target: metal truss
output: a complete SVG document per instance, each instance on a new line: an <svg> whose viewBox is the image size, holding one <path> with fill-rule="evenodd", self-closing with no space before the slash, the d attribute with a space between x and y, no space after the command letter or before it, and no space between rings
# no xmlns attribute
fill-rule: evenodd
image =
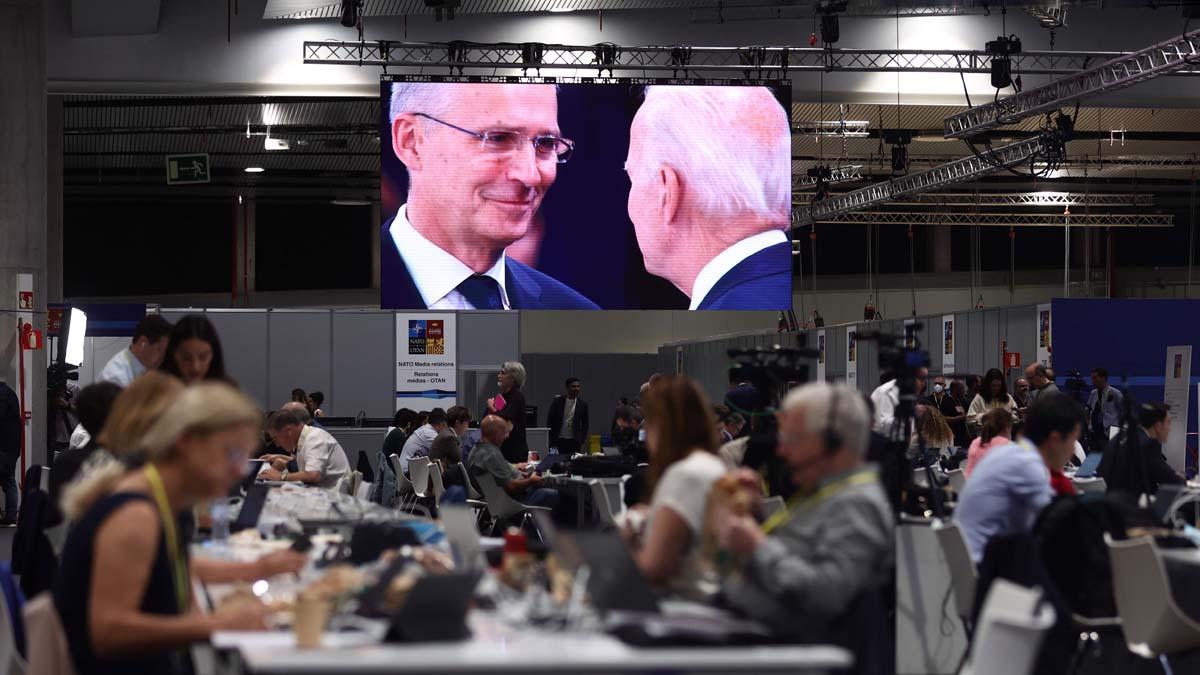
<svg viewBox="0 0 1200 675"><path fill-rule="evenodd" d="M974 155L923 171L906 175L836 196L802 207L799 213L793 211L793 222L798 225L827 220L835 216L894 199L902 195L928 191L983 175L1004 167L1010 167L1027 161L1041 150L1041 140L1033 138L998 148L984 157Z"/></svg>
<svg viewBox="0 0 1200 675"><path fill-rule="evenodd" d="M826 182L829 184L858 181L863 179L861 172L862 167L859 165L846 165L841 167L831 168L831 176ZM805 190L815 188L817 182L816 178L794 172L793 177L793 190Z"/></svg>
<svg viewBox="0 0 1200 675"><path fill-rule="evenodd" d="M1154 195L1149 193L1092 193L1088 194L1044 191L1025 193L997 193L993 192L967 193L925 193L900 197L898 202L926 205L995 207L1008 206L1037 207L1068 206L1111 207L1154 206Z"/></svg>
<svg viewBox="0 0 1200 675"><path fill-rule="evenodd" d="M509 74L513 71L578 70L587 75L619 72L630 75L668 72L681 78L702 76L755 78L780 77L796 71L989 73L991 56L983 51L961 50L894 50L830 49L803 47L704 47L681 45L664 46L568 45L533 43L501 43L493 44L462 42L424 43L396 41L353 42L339 41L307 41L303 43L303 59L306 64L373 66L401 69L446 69L425 74L463 73L466 69L482 74ZM1015 70L1024 74L1069 75L1083 71L1095 63L1123 56L1122 52L1032 51L1013 56ZM1200 69L1181 69L1173 74L1200 75Z"/></svg>
<svg viewBox="0 0 1200 675"><path fill-rule="evenodd" d="M1097 169L1112 168L1157 169L1200 168L1200 156L1194 155L1128 155L1122 156L1076 155L1064 158L1057 164L1061 168ZM868 168L874 166L890 170L890 155L870 154L852 154L841 157L841 161L850 161ZM934 166L957 160L960 157L953 155L922 155L909 157L909 166ZM793 156L793 162L803 164L821 163L828 160L813 156ZM1045 166L1043 162L1035 162L1035 167Z"/></svg>
<svg viewBox="0 0 1200 675"><path fill-rule="evenodd" d="M821 223L846 224L894 225L968 226L1013 227L1063 227L1116 228L1168 228L1174 226L1174 216L1170 214L1125 214L1115 213L1093 214L1037 214L918 211L859 211L840 215L827 219L823 219Z"/></svg>
<svg viewBox="0 0 1200 675"><path fill-rule="evenodd" d="M869 137L869 121L855 120L847 120L843 121L833 120L813 121L806 125L792 127L795 134L817 136L855 138L853 137Z"/></svg>
<svg viewBox="0 0 1200 675"><path fill-rule="evenodd" d="M1084 98L1114 91L1145 81L1195 66L1200 55L1200 30L1195 30L1181 36L1111 60L1078 73L988 104L977 106L961 113L945 117L944 132L946 138L968 138L1002 125L1012 124L1034 115L1056 109Z"/></svg>

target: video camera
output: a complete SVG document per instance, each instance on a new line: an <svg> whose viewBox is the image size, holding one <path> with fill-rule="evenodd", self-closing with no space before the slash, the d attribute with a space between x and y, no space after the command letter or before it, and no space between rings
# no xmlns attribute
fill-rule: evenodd
<svg viewBox="0 0 1200 675"><path fill-rule="evenodd" d="M737 387L725 397L730 408L746 417L751 430L742 464L752 469L762 471L772 494L788 497L796 489L791 482L789 470L775 452L777 444L777 428L774 412L782 396L790 389L809 380L809 361L819 358L819 351L803 347L804 336L800 335L802 346L798 348L784 348L777 345L771 349L733 349L726 352L733 361L730 370L731 382L747 383L754 392L747 392L744 387Z"/></svg>

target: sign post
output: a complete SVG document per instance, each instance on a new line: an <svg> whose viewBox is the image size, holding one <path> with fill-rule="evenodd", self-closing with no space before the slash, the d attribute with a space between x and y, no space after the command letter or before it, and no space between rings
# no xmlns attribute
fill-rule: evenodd
<svg viewBox="0 0 1200 675"><path fill-rule="evenodd" d="M455 404L457 398L456 315L452 313L396 314L396 409L407 407L417 411L429 410L435 407L447 408Z"/></svg>
<svg viewBox="0 0 1200 675"><path fill-rule="evenodd" d="M210 182L210 172L209 155L205 153L192 153L194 154L170 155L166 156L167 180L167 185L188 184L202 184Z"/></svg>
<svg viewBox="0 0 1200 675"><path fill-rule="evenodd" d="M1163 401L1169 407L1168 416L1171 421L1171 429L1169 437L1163 444L1163 454L1172 468L1184 476L1186 465L1186 437L1188 428L1190 383L1192 348L1190 344L1181 346L1168 346L1167 351Z"/></svg>

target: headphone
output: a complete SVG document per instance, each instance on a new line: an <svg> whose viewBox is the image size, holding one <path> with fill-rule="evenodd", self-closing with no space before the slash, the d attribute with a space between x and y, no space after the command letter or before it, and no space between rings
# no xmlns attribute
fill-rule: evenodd
<svg viewBox="0 0 1200 675"><path fill-rule="evenodd" d="M830 410L826 426L822 433L825 452L827 456L832 456L843 446L843 439L840 433L836 429L836 425L837 405L840 398L840 393L836 386L831 386L832 394L830 402Z"/></svg>

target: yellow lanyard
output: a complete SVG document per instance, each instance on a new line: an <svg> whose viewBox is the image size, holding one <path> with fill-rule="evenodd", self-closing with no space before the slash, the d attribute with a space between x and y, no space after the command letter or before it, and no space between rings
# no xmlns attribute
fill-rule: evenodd
<svg viewBox="0 0 1200 675"><path fill-rule="evenodd" d="M189 605L190 591L190 578L186 562L181 554L175 515L170 509L165 490L160 474L152 464L146 464L144 470L153 493L162 521L168 556L172 567L174 584L180 613L186 613Z"/></svg>
<svg viewBox="0 0 1200 675"><path fill-rule="evenodd" d="M798 496L792 498L785 509L775 514L762 525L763 532L768 534L789 522L794 514L801 510L811 508L833 494L849 487L876 482L878 478L877 472L873 470L865 470L830 483L810 495Z"/></svg>

